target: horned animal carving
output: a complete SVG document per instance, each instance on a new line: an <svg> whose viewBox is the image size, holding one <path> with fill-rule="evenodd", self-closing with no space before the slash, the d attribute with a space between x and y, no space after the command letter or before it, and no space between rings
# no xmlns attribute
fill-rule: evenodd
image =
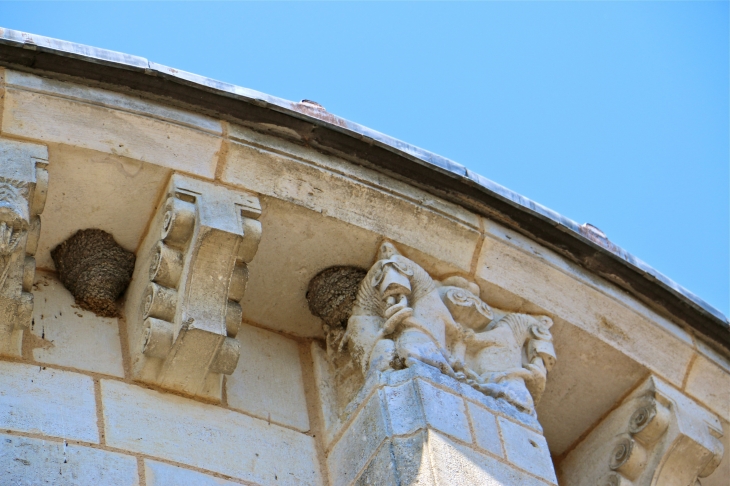
<svg viewBox="0 0 730 486"><path fill-rule="evenodd" d="M450 277L438 283L416 263L400 254L390 242L381 244L376 261L362 281L345 330L327 327L330 352L340 363L342 353L347 353L364 375L412 366L416 362L424 363L495 398L504 399L522 411L532 413L544 390L547 373L556 360L549 329L553 323L548 317L506 313L492 310L479 296L479 286L461 277Z"/></svg>

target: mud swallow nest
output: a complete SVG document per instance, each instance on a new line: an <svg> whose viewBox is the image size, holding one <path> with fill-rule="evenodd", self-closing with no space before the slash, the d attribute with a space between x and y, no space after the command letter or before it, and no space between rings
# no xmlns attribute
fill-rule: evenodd
<svg viewBox="0 0 730 486"><path fill-rule="evenodd" d="M79 231L51 251L51 255L62 283L74 296L77 305L104 317L118 317L118 310L115 302L124 292L128 286L134 270L135 255L118 245L111 234L99 229L87 229Z"/></svg>
<svg viewBox="0 0 730 486"><path fill-rule="evenodd" d="M360 285L366 274L365 270L356 267L342 266L335 266L323 270L310 281L306 295L310 311L316 316L321 318L327 326L333 328L340 327L345 328L352 311Z"/></svg>

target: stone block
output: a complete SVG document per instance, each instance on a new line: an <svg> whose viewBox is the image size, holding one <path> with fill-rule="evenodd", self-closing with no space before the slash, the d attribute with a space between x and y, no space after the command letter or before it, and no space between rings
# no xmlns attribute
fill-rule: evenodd
<svg viewBox="0 0 730 486"><path fill-rule="evenodd" d="M381 445L380 449L354 484L356 486L372 486L395 485L399 484L396 466L391 449L391 443L388 441Z"/></svg>
<svg viewBox="0 0 730 486"><path fill-rule="evenodd" d="M593 276L588 282L584 271L575 265L560 261L547 260L548 249L539 250L537 254L504 242L489 233L482 247L477 266L477 279L480 284L498 286L540 307L552 315L580 328L597 337L677 386L681 385L693 352L691 339L685 331L633 301L629 301L616 289L606 282Z"/></svg>
<svg viewBox="0 0 730 486"><path fill-rule="evenodd" d="M289 156L249 145L232 142L222 176L223 181L267 195L276 197L322 213L375 233L434 256L457 267L463 271L469 271L473 254L480 237L478 229L448 215L422 205L420 198L413 195L394 194L375 185L363 182L326 168L315 166Z"/></svg>
<svg viewBox="0 0 730 486"><path fill-rule="evenodd" d="M585 331L559 320L553 328L555 348L559 359L548 376L548 386L537 408L538 416L553 455L558 456L566 452L583 433L604 416L614 407L617 400L624 396L646 376L648 370L613 347Z"/></svg>
<svg viewBox="0 0 730 486"><path fill-rule="evenodd" d="M109 446L165 459L260 484L307 485L322 484L314 439L301 433L235 412L176 396L162 393L114 381L102 380L101 387L106 442Z"/></svg>
<svg viewBox="0 0 730 486"><path fill-rule="evenodd" d="M55 270L49 251L68 238L79 229L96 228L109 232L122 247L129 251L136 251L147 228L158 201L160 193L170 176L170 169L121 156L62 144L50 143L48 149L50 162L48 169L50 183L46 208L43 214L43 224L38 246L37 256L39 269Z"/></svg>
<svg viewBox="0 0 730 486"><path fill-rule="evenodd" d="M485 409L468 401L467 405L475 437L476 444L480 447L500 457L504 457L499 430L497 423L497 417Z"/></svg>
<svg viewBox="0 0 730 486"><path fill-rule="evenodd" d="M256 257L249 265L249 284L241 304L245 318L264 327L301 337L323 337L322 321L310 312L305 296L310 280L323 269L336 265L350 265L365 268L371 264L372 255L380 239L379 235L291 203L273 198L261 196L262 214L260 219L262 226L262 237Z"/></svg>
<svg viewBox="0 0 730 486"><path fill-rule="evenodd" d="M118 322L117 318L108 318L100 317L75 305L73 297L51 273L39 273L35 285L35 302L31 332L36 338L33 342L33 358L38 362L60 365L120 377L124 377Z"/></svg>
<svg viewBox="0 0 730 486"><path fill-rule="evenodd" d="M496 486L544 486L548 484L558 484L554 482L546 483L510 466L492 457L477 452L467 447L456 443L437 433L429 432L428 437L428 449L436 484L440 486L469 486L473 485Z"/></svg>
<svg viewBox="0 0 730 486"><path fill-rule="evenodd" d="M165 107L158 104L107 91L39 77L14 71L6 71L6 89L1 133L47 142L54 142L77 146L148 162L208 178L213 178L221 144L220 123L204 117Z"/></svg>
<svg viewBox="0 0 730 486"><path fill-rule="evenodd" d="M146 459L144 462L146 486L233 486L239 484L192 470Z"/></svg>
<svg viewBox="0 0 730 486"><path fill-rule="evenodd" d="M98 444L99 440L93 380L89 377L75 373L16 363L0 362L0 430L12 430Z"/></svg>
<svg viewBox="0 0 730 486"><path fill-rule="evenodd" d="M511 463L544 479L552 484L557 484L554 468L547 442L543 436L520 425L500 417L498 420L507 458Z"/></svg>
<svg viewBox="0 0 730 486"><path fill-rule="evenodd" d="M394 438L392 441L392 451L397 471L397 475L400 480L401 485L433 486L437 484L435 480L428 444L428 431L424 430L409 437L401 438Z"/></svg>
<svg viewBox="0 0 730 486"><path fill-rule="evenodd" d="M78 445L1 434L0 439L0 469L2 476L0 482L4 485L32 485L49 484L61 486L139 486L139 480L136 460L134 457Z"/></svg>
<svg viewBox="0 0 730 486"><path fill-rule="evenodd" d="M449 393L437 388L422 380L417 380L417 385L426 421L429 427L466 442L472 442L471 438L465 405L463 400L460 396Z"/></svg>
<svg viewBox="0 0 730 486"><path fill-rule="evenodd" d="M388 431L380 395L376 391L346 427L344 433L332 447L328 454L327 463L330 474L330 479L332 486L350 485L368 463L375 452L388 436Z"/></svg>
<svg viewBox="0 0 730 486"><path fill-rule="evenodd" d="M270 420L291 426L305 432L309 429L309 423L298 344L290 339L275 333L243 324L236 338L241 342L241 359L235 372L227 378L227 391L228 403L231 408L242 410L266 420Z"/></svg>
<svg viewBox="0 0 730 486"><path fill-rule="evenodd" d="M420 397L412 380L401 385L393 387L386 386L381 390L387 407L392 434L397 435L408 435L420 429L424 429L426 424Z"/></svg>
<svg viewBox="0 0 730 486"><path fill-rule="evenodd" d="M686 385L686 389L687 393L693 396L727 421L730 421L730 374L726 372L720 367L703 356L698 355L689 373Z"/></svg>

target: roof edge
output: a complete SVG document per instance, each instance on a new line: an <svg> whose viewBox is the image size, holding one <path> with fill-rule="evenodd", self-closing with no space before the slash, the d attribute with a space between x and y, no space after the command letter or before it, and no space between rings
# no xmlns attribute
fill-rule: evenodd
<svg viewBox="0 0 730 486"><path fill-rule="evenodd" d="M373 163L381 169L415 183L433 193L499 221L549 247L619 286L655 309L683 321L730 351L730 321L722 312L638 258L612 243L603 235L482 176L451 160L337 116L309 104L293 102L256 91L162 65L140 57L0 27L0 65L84 78L173 98L208 109L211 100L218 99L214 108L241 120L271 119L283 124L296 124L299 132L306 133L305 140L316 148L373 162L372 157L383 159Z"/></svg>

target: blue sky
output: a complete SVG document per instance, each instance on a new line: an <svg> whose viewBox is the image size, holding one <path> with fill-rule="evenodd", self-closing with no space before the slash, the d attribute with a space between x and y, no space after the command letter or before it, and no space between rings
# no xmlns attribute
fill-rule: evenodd
<svg viewBox="0 0 730 486"><path fill-rule="evenodd" d="M677 2L299 3L171 3L70 3L4 2L0 4L0 26L139 55L167 65L294 100L312 99L336 114L450 158L499 183L581 223L588 222L602 229L610 239L726 313L730 310L729 2Z"/></svg>

